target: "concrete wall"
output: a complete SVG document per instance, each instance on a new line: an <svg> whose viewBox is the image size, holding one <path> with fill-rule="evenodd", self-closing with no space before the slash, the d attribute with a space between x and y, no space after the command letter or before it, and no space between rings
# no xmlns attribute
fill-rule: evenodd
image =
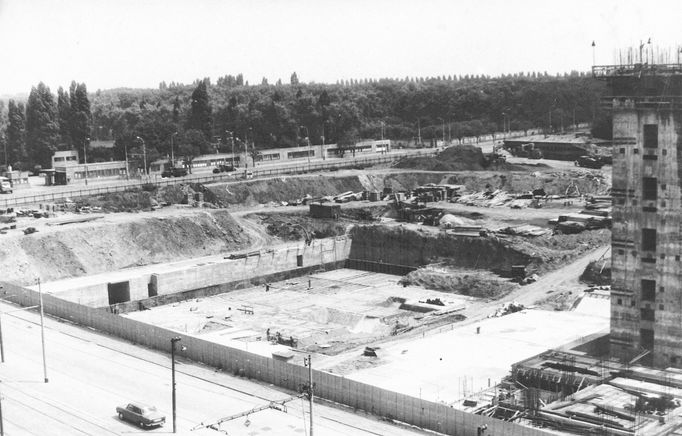
<svg viewBox="0 0 682 436"><path fill-rule="evenodd" d="M303 242L284 244L273 249L256 251L254 255L238 259L223 259L179 267L175 269L169 269L167 265L160 265L157 273L145 267L144 272L130 271L130 275L123 279L117 272L115 282L129 280L131 301L142 300L149 298L148 283L156 282L157 295L167 295L247 280L261 276L265 276L301 268L345 261L350 253L351 239L344 237L331 238L313 240L311 245L307 246ZM102 281L98 283L90 282L86 285L72 288L66 291L59 291L57 295L62 299L93 307L109 306L106 275L102 275ZM43 291L50 292L49 284L43 284ZM302 255L302 267L298 266L297 257Z"/></svg>
<svg viewBox="0 0 682 436"><path fill-rule="evenodd" d="M45 294L43 300L46 313L122 338L137 344L166 352L170 351L170 338L180 336L185 349L175 351L179 356L274 385L292 391L298 391L299 387L308 381L308 368L268 358L211 342L109 313L103 310L83 306ZM486 436L537 436L554 434L539 429L527 427L453 409L448 406L397 393L328 373L314 370L313 375L316 396L357 409L449 435L460 436L476 436L478 426L487 425ZM7 294L7 299L24 306L37 305L39 300L38 292L5 282L0 282Z"/></svg>

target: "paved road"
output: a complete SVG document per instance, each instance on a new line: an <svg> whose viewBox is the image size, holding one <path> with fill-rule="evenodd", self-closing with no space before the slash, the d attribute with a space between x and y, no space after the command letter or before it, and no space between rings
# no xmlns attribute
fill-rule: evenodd
<svg viewBox="0 0 682 436"><path fill-rule="evenodd" d="M168 355L149 350L50 318L46 318L46 346L48 383L44 383L41 349L39 318L33 311L8 312L17 308L1 302L5 360L0 366L2 413L5 435L117 435L142 434L148 432L117 419L114 406L133 400L154 404L167 415L168 423L163 427L148 431L152 433L171 433L170 359ZM191 431L200 422L211 423L218 418L249 410L290 396L266 385L258 384L185 361L177 363L177 398L178 434L198 436L224 434L210 429ZM289 402L286 413L270 409L253 414L247 417L221 424L221 429L232 435L306 435L308 430L307 403L299 399ZM315 409L315 435L414 435L426 433L393 425L362 415L352 414L341 409L318 404Z"/></svg>

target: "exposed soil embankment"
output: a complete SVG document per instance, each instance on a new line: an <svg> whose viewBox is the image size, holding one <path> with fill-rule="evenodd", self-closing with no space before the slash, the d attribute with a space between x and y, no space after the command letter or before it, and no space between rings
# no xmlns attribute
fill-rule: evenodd
<svg viewBox="0 0 682 436"><path fill-rule="evenodd" d="M523 264L530 264L533 259L533 249L528 250L524 247L509 243L504 239L496 237L464 237L443 233L423 232L402 227L368 226L357 226L350 231L353 241L349 258L375 262L408 266L421 266L441 262L462 268L510 271L512 265Z"/></svg>
<svg viewBox="0 0 682 436"><path fill-rule="evenodd" d="M35 233L25 236L19 234L4 236L0 248L0 268L2 280L13 281L23 284L33 283L38 276L44 281L116 270L127 267L172 261L224 252L248 246L250 242L249 236L227 211L208 211L180 217L146 218L117 222L102 222Z"/></svg>
<svg viewBox="0 0 682 436"><path fill-rule="evenodd" d="M427 183L464 185L468 192L478 192L486 190L503 190L513 193L522 193L541 188L551 195L564 195L571 184L578 189L581 194L603 194L609 187L601 176L594 174L577 171L557 172L526 172L472 171L449 172L407 171L390 173L362 174L329 177L321 176L281 177L272 179L247 181L236 183L220 183L208 185L202 188L205 201L213 202L219 206L239 205L250 206L272 202L291 201L299 200L308 195L313 197L335 195L345 192L375 191L382 192L386 187L395 191L411 190Z"/></svg>
<svg viewBox="0 0 682 436"><path fill-rule="evenodd" d="M492 298L502 296L516 287L505 279L510 277L511 265L525 265L527 274L543 273L557 268L575 259L588 250L608 243L610 239L610 230L589 231L574 235L549 235L532 238L509 236L474 237L428 232L401 227L376 226L356 226L350 232L353 239L349 258L379 263L417 267L421 267L403 278L405 283L419 285L429 288L479 297Z"/></svg>
<svg viewBox="0 0 682 436"><path fill-rule="evenodd" d="M421 268L408 274L401 279L400 283L408 285L420 286L424 288L446 292L450 292L480 298L499 298L507 294L517 287L518 285L491 272L478 270L460 270L439 266L437 267L431 267Z"/></svg>

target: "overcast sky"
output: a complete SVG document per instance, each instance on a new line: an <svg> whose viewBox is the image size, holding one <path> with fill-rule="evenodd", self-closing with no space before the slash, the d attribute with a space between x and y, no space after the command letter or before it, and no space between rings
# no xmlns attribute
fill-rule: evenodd
<svg viewBox="0 0 682 436"><path fill-rule="evenodd" d="M293 70L303 82L334 82L338 79L507 73L522 71L547 71L551 73L589 69L592 62L592 40L596 40L596 63L613 63L615 49L637 45L651 37L653 43L674 50L682 41L679 24L682 13L682 1L674 0L576 0L562 1L536 0L155 0L0 0L0 95L26 93L41 80L55 91L59 85L67 87L72 80L86 83L90 91L118 87L157 87L160 81L190 83L197 78L242 73L250 83L259 83L264 76L272 83L280 78L287 83Z"/></svg>

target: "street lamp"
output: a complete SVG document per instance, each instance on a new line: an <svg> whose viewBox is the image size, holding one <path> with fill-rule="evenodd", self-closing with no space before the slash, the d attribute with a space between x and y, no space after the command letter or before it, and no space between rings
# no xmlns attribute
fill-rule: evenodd
<svg viewBox="0 0 682 436"><path fill-rule="evenodd" d="M310 166L311 164L310 159L311 149L311 145L310 141L308 128L305 126L300 126L300 129L305 129L306 133L306 139L308 147L308 171L310 171Z"/></svg>
<svg viewBox="0 0 682 436"><path fill-rule="evenodd" d="M139 136L137 136L136 139L142 142L143 148L143 155L144 173L146 177L148 174L147 169L146 150L146 144L144 140L144 139Z"/></svg>
<svg viewBox="0 0 682 436"><path fill-rule="evenodd" d="M173 140L174 136L178 134L178 132L173 132L175 133L172 133L170 138L171 152L171 159L172 167L175 167L174 151Z"/></svg>
<svg viewBox="0 0 682 436"><path fill-rule="evenodd" d="M445 146L445 123L443 118L439 117L436 118L442 121L442 130L443 146Z"/></svg>
<svg viewBox="0 0 682 436"><path fill-rule="evenodd" d="M85 184L87 187L88 183L88 179L87 158L87 146L90 142L90 138L86 137L84 141L83 150L84 148L84 162L85 180Z"/></svg>
<svg viewBox="0 0 682 436"><path fill-rule="evenodd" d="M229 136L231 141L231 146L232 154L231 158L232 164L232 168L235 168L234 163L234 135L232 131L226 130L225 133L230 135Z"/></svg>
<svg viewBox="0 0 682 436"><path fill-rule="evenodd" d="M48 383L45 348L44 325L44 316L43 301L43 297L41 287L41 281L38 277L37 282L39 293L40 316L41 326L41 334L42 352L43 362L44 382Z"/></svg>
<svg viewBox="0 0 682 436"><path fill-rule="evenodd" d="M170 339L171 343L171 359L172 381L172 415L173 433L176 433L176 393L175 370L175 355L176 343L182 339L179 337L174 337ZM186 349L183 346L181 349L182 350Z"/></svg>

